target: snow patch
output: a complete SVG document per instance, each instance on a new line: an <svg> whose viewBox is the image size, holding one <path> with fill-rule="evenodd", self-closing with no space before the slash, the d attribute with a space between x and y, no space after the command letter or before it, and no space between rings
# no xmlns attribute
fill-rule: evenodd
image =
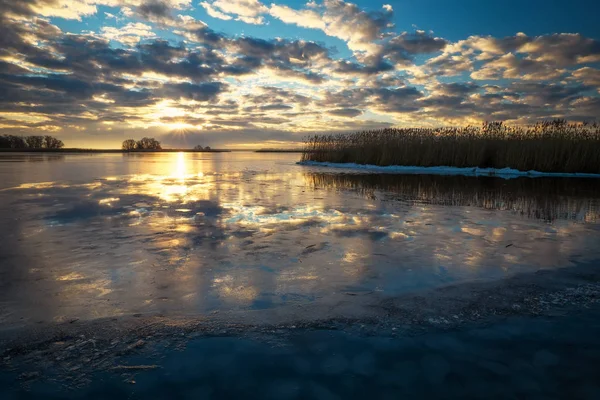
<svg viewBox="0 0 600 400"><path fill-rule="evenodd" d="M591 178L600 178L600 174L584 173L567 173L541 172L532 170L528 171L522 171L510 168L497 169L493 168L465 167L465 168L445 166L428 167L410 166L401 166L397 165L387 166L366 165L353 163L339 163L308 161L297 162L298 165L321 167L339 168L368 171L382 173L413 174L452 175L479 176L495 176L507 179L519 177L568 177Z"/></svg>

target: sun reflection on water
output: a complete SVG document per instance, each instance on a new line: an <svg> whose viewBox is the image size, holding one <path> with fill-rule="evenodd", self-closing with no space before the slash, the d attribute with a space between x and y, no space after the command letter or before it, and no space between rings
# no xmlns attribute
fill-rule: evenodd
<svg viewBox="0 0 600 400"><path fill-rule="evenodd" d="M186 173L187 171L185 154L182 152L178 153L177 154L176 166L175 170L174 175L175 176L180 179L180 180L183 184L185 181Z"/></svg>
<svg viewBox="0 0 600 400"><path fill-rule="evenodd" d="M126 194L134 194L151 196L168 203L174 203L185 204L201 200L208 200L210 196L209 188L214 184L215 176L206 175L201 171L196 170L203 168L201 163L192 164L192 159L184 152L177 153L169 154L168 162L164 163L157 163L153 168L152 173L136 174L128 177L128 186L126 190Z"/></svg>
<svg viewBox="0 0 600 400"><path fill-rule="evenodd" d="M86 297L91 311L103 314L144 310L178 310L194 307L203 310L218 307L249 307L325 295L348 288L379 288L390 293L423 284L435 285L442 279L478 278L490 274L564 265L573 253L591 257L598 252L589 245L598 232L580 216L597 215L597 199L577 194L569 205L559 196L547 203L524 183L510 183L508 187L469 186L470 180L421 182L417 176L409 178L312 175L297 171L222 170L214 158L188 153L171 153L158 156L134 155L135 166L123 174L85 184L52 183L23 185L11 194L23 201L20 241L14 246L21 253L29 255L44 268L31 269L32 274L54 282L55 303L75 308ZM542 206L546 207L540 218L533 211ZM48 259L52 269L42 265ZM583 212L569 218L577 209Z"/></svg>

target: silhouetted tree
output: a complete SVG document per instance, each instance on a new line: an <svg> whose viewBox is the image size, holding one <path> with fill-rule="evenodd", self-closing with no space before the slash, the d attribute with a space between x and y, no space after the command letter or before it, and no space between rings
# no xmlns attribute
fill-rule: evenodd
<svg viewBox="0 0 600 400"><path fill-rule="evenodd" d="M51 136L45 136L43 139L43 146L48 149L59 149L64 147L64 143L60 140Z"/></svg>
<svg viewBox="0 0 600 400"><path fill-rule="evenodd" d="M61 149L64 145L62 141L51 136L30 136L24 137L13 135L4 135L0 137L0 148L25 149Z"/></svg>
<svg viewBox="0 0 600 400"><path fill-rule="evenodd" d="M153 138L144 137L136 143L136 149L139 150L158 150L162 149L162 148L159 141L158 141Z"/></svg>
<svg viewBox="0 0 600 400"><path fill-rule="evenodd" d="M27 147L25 140L21 136L11 135L4 135L3 134L1 142L0 140L0 145L2 148L23 149Z"/></svg>
<svg viewBox="0 0 600 400"><path fill-rule="evenodd" d="M211 149L211 147L209 146L207 146L203 149L206 151L210 151Z"/></svg>
<svg viewBox="0 0 600 400"><path fill-rule="evenodd" d="M196 151L201 151L205 149L200 145L196 145L193 149Z"/></svg>
<svg viewBox="0 0 600 400"><path fill-rule="evenodd" d="M126 151L131 151L136 149L136 141L132 139L128 139L122 142L122 149Z"/></svg>
<svg viewBox="0 0 600 400"><path fill-rule="evenodd" d="M25 136L26 147L30 149L40 149L43 147L44 141L44 137L42 136L27 136L26 138Z"/></svg>

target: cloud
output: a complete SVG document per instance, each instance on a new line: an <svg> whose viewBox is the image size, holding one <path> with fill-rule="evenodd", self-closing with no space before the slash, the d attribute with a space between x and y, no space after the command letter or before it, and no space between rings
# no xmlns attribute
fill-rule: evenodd
<svg viewBox="0 0 600 400"><path fill-rule="evenodd" d="M490 36L473 36L455 43L449 43L442 49L443 53L426 61L425 65L419 68L412 68L415 73L414 82L421 83L439 76L456 76L469 71L471 79L482 80L498 80L505 79L531 81L548 81L561 79L569 74L569 69L576 66L595 63L600 59L600 41L578 34L554 34L531 37L521 32L512 36L497 38Z"/></svg>
<svg viewBox="0 0 600 400"><path fill-rule="evenodd" d="M229 20L233 19L233 17L222 12L216 9L212 4L205 2L201 2L200 5L204 8L206 9L208 15L214 18L225 20Z"/></svg>
<svg viewBox="0 0 600 400"><path fill-rule="evenodd" d="M108 128L125 132L155 132L158 137L174 127L202 131L217 142L294 141L308 132L357 130L401 124L431 124L476 123L481 120L504 119L515 122L529 122L558 117L588 120L598 115L600 82L598 40L573 33L530 36L520 33L508 37L474 36L453 42L425 31L397 32L392 23L392 6L370 11L341 0L328 0L296 8L256 1L205 1L198 3L211 16L232 21L267 23L269 18L310 29L316 29L346 42L353 55L345 58L322 43L307 40L222 33L188 14L192 4L189 0L108 0L67 2L62 0L0 0L0 111L0 130L25 134L37 130L58 130L67 138L82 134L105 135ZM121 7L116 19L101 19L104 24L97 32L68 31L61 18L82 19L104 11L100 6Z"/></svg>
<svg viewBox="0 0 600 400"><path fill-rule="evenodd" d="M515 93L520 103L527 104L533 106L546 106L550 105L558 109L567 104L581 97L590 88L580 85L566 85L559 83L523 82L516 82L505 88L505 93Z"/></svg>
<svg viewBox="0 0 600 400"><path fill-rule="evenodd" d="M311 9L296 10L284 5L271 4L269 11L270 15L288 24L294 24L306 28L325 30L326 29L326 25L322 18L321 14Z"/></svg>
<svg viewBox="0 0 600 400"><path fill-rule="evenodd" d="M96 14L97 10L96 4L99 2L92 0L39 0L34 2L25 0L26 3L31 3L31 12L46 17L58 17L68 19L72 19L81 20L82 17Z"/></svg>
<svg viewBox="0 0 600 400"><path fill-rule="evenodd" d="M418 105L416 105L415 101L424 95L417 89L413 87L402 87L393 89L389 88L382 88L374 91L374 106L378 109L384 112L395 113L406 113L416 111L418 110Z"/></svg>
<svg viewBox="0 0 600 400"><path fill-rule="evenodd" d="M589 67L585 67L576 70L572 72L572 77L577 80L585 84L586 85L591 86L597 88L600 92L600 70L593 68Z"/></svg>
<svg viewBox="0 0 600 400"><path fill-rule="evenodd" d="M462 96L470 94L475 92L479 90L480 86L473 82L464 82L466 83L458 82L452 83L444 83L437 85L434 89L434 91L445 95L452 96Z"/></svg>
<svg viewBox="0 0 600 400"><path fill-rule="evenodd" d="M349 49L356 52L364 52L370 54L379 50L379 46L374 42L383 38L384 31L392 26L393 9L389 6L384 6L382 11L367 12L362 10L355 4L345 2L341 0L325 0L322 5L313 4L304 9L296 10L286 6L272 5L269 11L272 16L286 23L293 24L307 28L320 29L329 36L336 37L347 42Z"/></svg>
<svg viewBox="0 0 600 400"><path fill-rule="evenodd" d="M394 66L380 57L374 57L373 59L369 59L365 64L344 60L339 60L335 62L333 72L339 74L354 76L361 75L376 75L384 72L393 70Z"/></svg>
<svg viewBox="0 0 600 400"><path fill-rule="evenodd" d="M519 52L530 54L533 59L555 65L559 67L571 66L583 63L600 62L600 41L591 38L587 38L579 34L574 34L563 33L540 36L532 38L519 48Z"/></svg>
<svg viewBox="0 0 600 400"><path fill-rule="evenodd" d="M362 114L362 111L358 109L348 108L344 108L340 109L336 109L328 111L328 114L338 116L353 118Z"/></svg>
<svg viewBox="0 0 600 400"><path fill-rule="evenodd" d="M146 24L140 23L129 23L121 28L104 26L101 30L101 37L105 38L108 40L113 40L129 46L133 46L139 43L141 40L156 37L156 34L152 31L152 27Z"/></svg>
<svg viewBox="0 0 600 400"><path fill-rule="evenodd" d="M497 38L490 36L472 36L465 40L459 41L449 46L446 50L448 54L462 53L471 55L475 59L482 61L487 61L511 55L520 59L524 59L546 65L550 68L557 69L587 63L600 62L600 41L582 36L581 34L561 33L531 37L519 32L518 35L501 38Z"/></svg>
<svg viewBox="0 0 600 400"><path fill-rule="evenodd" d="M16 15L39 15L45 17L59 17L59 18L80 20L84 17L94 15L98 12L98 6L122 7L130 10L134 7L138 9L141 15L146 17L165 16L170 10L175 9L181 10L187 8L191 5L191 0L16 0L0 0L0 10Z"/></svg>
<svg viewBox="0 0 600 400"><path fill-rule="evenodd" d="M241 21L250 24L257 24L259 25L264 23L264 18L262 15L268 12L268 8L258 0L215 0L210 3L206 2L199 3L207 12L212 17L225 20L229 20L233 18L238 21Z"/></svg>
<svg viewBox="0 0 600 400"><path fill-rule="evenodd" d="M395 88L358 88L346 89L336 92L327 93L325 97L317 104L321 107L327 107L330 111L334 111L333 115L342 115L335 113L335 110L346 109L368 109L377 112L391 114L401 114L415 112L419 110L416 101L423 97L423 93L414 87L406 86Z"/></svg>
<svg viewBox="0 0 600 400"><path fill-rule="evenodd" d="M464 72L474 70L474 64L469 55L445 53L435 57L431 58L426 61L424 68L428 73L425 74L425 78L430 79L431 77L442 76L457 76Z"/></svg>
<svg viewBox="0 0 600 400"><path fill-rule="evenodd" d="M600 113L600 97L587 96L583 96L571 102L571 106L573 110L569 115L569 119L587 122L593 121L598 122L596 118Z"/></svg>
<svg viewBox="0 0 600 400"><path fill-rule="evenodd" d="M221 82L211 82L195 84L185 82L183 83L174 83L176 84L168 83L163 85L160 89L161 98L184 99L202 102L216 99L220 93L224 91L227 85Z"/></svg>
<svg viewBox="0 0 600 400"><path fill-rule="evenodd" d="M495 80L504 78L509 79L536 80L549 80L558 78L565 73L565 69L558 69L547 63L534 59L517 56L511 53L509 53L485 64L484 67L472 73L471 76L473 79L484 80Z"/></svg>
<svg viewBox="0 0 600 400"><path fill-rule="evenodd" d="M386 42L382 51L385 57L397 63L402 64L412 61L415 55L434 53L444 49L448 42L444 39L431 36L422 31L417 31L413 33L405 32L392 38Z"/></svg>
<svg viewBox="0 0 600 400"><path fill-rule="evenodd" d="M163 0L146 0L141 3L137 8L137 12L144 18L151 21L159 21L165 19L171 18L171 8L167 2Z"/></svg>

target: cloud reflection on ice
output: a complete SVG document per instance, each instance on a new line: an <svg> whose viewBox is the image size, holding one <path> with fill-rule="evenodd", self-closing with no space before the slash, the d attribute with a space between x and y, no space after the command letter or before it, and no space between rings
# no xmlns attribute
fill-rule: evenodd
<svg viewBox="0 0 600 400"><path fill-rule="evenodd" d="M598 207L599 191L576 181L538 180L495 181L491 178L354 175L307 172L296 165L278 172L235 169L220 171L218 167L198 164L186 154L173 154L170 162L152 163L152 157L136 167L139 173L117 175L82 183L53 183L25 184L1 191L0 214L11 227L0 234L9 251L3 251L2 291L0 299L31 319L60 318L66 316L89 318L139 312L167 312L202 313L218 309L272 308L282 304L310 302L344 291L376 291L388 295L472 279L497 279L516 272L568 266L581 261L598 259L597 243L600 236Z"/></svg>

